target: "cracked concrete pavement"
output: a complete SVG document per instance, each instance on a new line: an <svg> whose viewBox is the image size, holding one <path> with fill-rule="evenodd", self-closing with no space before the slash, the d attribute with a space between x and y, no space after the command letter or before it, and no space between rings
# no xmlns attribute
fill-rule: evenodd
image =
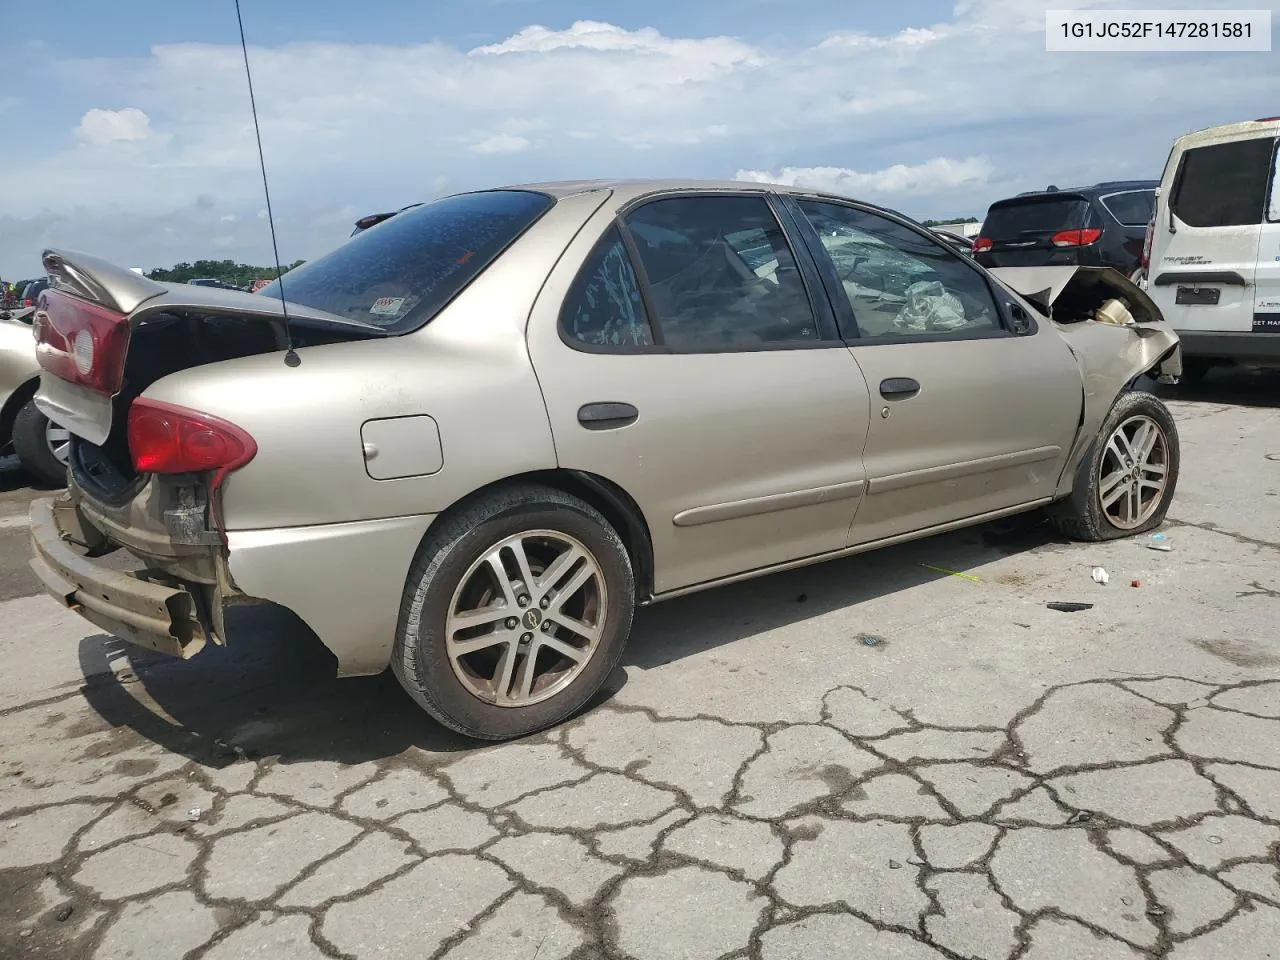
<svg viewBox="0 0 1280 960"><path fill-rule="evenodd" d="M1061 542L1032 521L971 530L688 598L642 611L623 667L595 707L570 723L522 742L478 748L437 728L385 677L336 682L326 655L290 620L250 610L233 625L232 646L180 664L130 650L40 595L24 577L21 521L0 529L0 957L210 960L370 957L687 960L852 958L1025 960L1280 959L1280 461L1280 414L1274 378L1212 377L1204 396L1172 402L1183 436L1183 478L1165 534L1173 552L1147 550L1148 538L1091 546ZM18 517L31 494L0 470L0 517ZM1053 600L1092 601L1094 609L1069 615L1044 608ZM1090 581L1095 564L1112 572L1108 587Z"/></svg>

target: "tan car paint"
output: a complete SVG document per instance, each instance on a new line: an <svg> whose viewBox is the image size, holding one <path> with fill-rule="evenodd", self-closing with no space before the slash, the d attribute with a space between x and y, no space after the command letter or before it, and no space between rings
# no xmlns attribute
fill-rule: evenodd
<svg viewBox="0 0 1280 960"><path fill-rule="evenodd" d="M1041 322L1036 336L884 347L842 345L715 355L600 355L573 351L556 332L560 300L615 212L633 199L674 185L629 182L555 185L559 203L429 325L407 336L303 348L301 366L286 367L279 352L191 368L150 385L144 395L201 410L240 425L258 442L258 456L226 481L221 501L227 544L165 552L163 509L174 479L152 477L149 490L117 515L72 493L116 540L190 580L207 584L220 635L222 603L256 598L281 603L296 612L337 656L342 674L379 672L387 664L409 563L435 517L471 493L509 477L557 469L581 469L612 480L641 507L652 542L657 598L1011 513L1070 491L1071 475L1119 390L1177 345L1166 329ZM426 415L438 424L444 465L432 475L375 481L367 471L360 429L368 420ZM579 405L602 401L632 401L641 411L637 423L615 431L587 431L575 419ZM916 375L925 388L882 418L879 378ZM1081 385L1064 342L1086 368L1081 433ZM743 183L678 186L742 191ZM36 542L37 562L58 547Z"/></svg>

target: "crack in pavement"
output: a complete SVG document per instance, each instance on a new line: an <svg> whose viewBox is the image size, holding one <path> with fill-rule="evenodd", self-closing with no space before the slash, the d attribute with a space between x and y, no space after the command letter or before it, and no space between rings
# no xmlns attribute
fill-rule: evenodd
<svg viewBox="0 0 1280 960"><path fill-rule="evenodd" d="M708 936L717 956L763 957L765 936L798 931L810 917L852 916L880 933L905 936L945 958L963 956L930 935L948 912L934 879L951 875L984 877L1002 910L1017 918L1006 960L1026 955L1045 917L1069 922L1151 957L1164 957L1179 944L1226 928L1250 909L1280 910L1279 757L1222 757L1197 745L1203 718L1271 725L1280 744L1280 719L1267 715L1274 682L1209 683L1182 677L1121 675L1052 685L1000 726L932 725L846 684L822 694L818 723L735 723L714 716L666 717L653 708L609 703L559 729L521 742L425 763L394 758L353 770L255 761L242 789L226 789L216 772L193 761L139 780L122 793L98 792L11 808L0 819L0 883L0 892L27 878L57 892L0 925L0 954L12 944L31 956L92 957L131 910L174 892L188 893L217 929L183 952L197 960L264 916L305 916L312 949L327 958L358 955L353 914L376 939L405 884L427 865L449 863L465 887L468 869L491 872L478 902L463 902L438 926L413 934L423 955L438 959L484 939L506 911L532 926L531 908L541 911L538 943L568 957L647 958L645 939L665 923L671 936ZM710 793L699 762L647 775L649 760L594 761L624 717L641 742L658 728L678 736L747 734L733 769ZM165 834L181 840L180 851L155 850L177 861L193 850L180 875L138 879L143 891L118 897L100 868L81 875L86 862L118 864L127 873L131 848ZM1162 893L1153 876L1221 886L1230 899L1203 918L1180 917L1188 895ZM55 850L25 854L47 818L80 816ZM186 789L212 796L211 812L192 823L164 819ZM375 794L403 789L405 781L420 786L423 805L380 810ZM58 910L96 919L55 951ZM217 829L232 802L273 804L269 812ZM365 862L356 855L378 838L403 851L393 862ZM938 808L925 816L887 788L879 801L865 789L878 780ZM1274 887L1223 877L1242 864L1272 870ZM119 836L86 848L86 837L120 820L134 822ZM1200 695L1188 703L1169 703L1159 684L1182 684ZM857 770L804 749L830 749L847 743ZM542 846L524 858L501 845L515 838L538 838ZM283 900L312 882L321 885L311 904ZM734 905L708 915L699 897L713 895ZM448 890L420 889L424 912ZM637 891L647 892L653 916L637 910ZM175 799L159 807L143 798L158 791ZM748 870L742 857L764 858L767 870ZM1151 846L1143 859L1133 854L1138 836ZM1130 724L1118 738L1109 711ZM765 789L768 812L747 791ZM1129 847L1116 850L1112 839L1125 831ZM1144 804L1161 806L1142 818L1132 812ZM535 788L519 791L526 775L537 775ZM983 847L972 830L994 830Z"/></svg>

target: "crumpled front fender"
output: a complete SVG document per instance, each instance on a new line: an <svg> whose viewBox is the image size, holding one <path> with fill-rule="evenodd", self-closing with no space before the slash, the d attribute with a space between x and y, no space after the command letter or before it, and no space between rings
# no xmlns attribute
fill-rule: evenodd
<svg viewBox="0 0 1280 960"><path fill-rule="evenodd" d="M1098 436L1102 423L1120 395L1145 374L1168 383L1182 376L1181 347L1176 333L1167 325L1153 300L1126 276L1111 268L1064 267L998 268L989 272L1031 304L1037 311L1052 318L1053 328L1063 337L1078 365L1083 386L1083 405L1077 441L1058 487L1059 496L1070 492L1077 467ZM1091 319L1093 312L1111 298L1122 301L1132 317L1132 323L1114 323Z"/></svg>

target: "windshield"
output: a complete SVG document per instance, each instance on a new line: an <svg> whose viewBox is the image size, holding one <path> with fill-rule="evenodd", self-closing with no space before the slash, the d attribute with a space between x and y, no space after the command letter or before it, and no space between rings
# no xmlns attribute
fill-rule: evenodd
<svg viewBox="0 0 1280 960"><path fill-rule="evenodd" d="M1016 239L1026 234L1050 233L1083 227L1088 208L1088 201L1078 196L1069 196L1011 202L994 205L989 211L982 228L983 235L995 240L1005 240Z"/></svg>
<svg viewBox="0 0 1280 960"><path fill-rule="evenodd" d="M554 203L548 195L527 191L508 190L473 193L442 199L398 214L371 230L360 233L332 252L295 269L259 291L259 295L279 297L281 286L288 301L400 333L426 324Z"/></svg>

